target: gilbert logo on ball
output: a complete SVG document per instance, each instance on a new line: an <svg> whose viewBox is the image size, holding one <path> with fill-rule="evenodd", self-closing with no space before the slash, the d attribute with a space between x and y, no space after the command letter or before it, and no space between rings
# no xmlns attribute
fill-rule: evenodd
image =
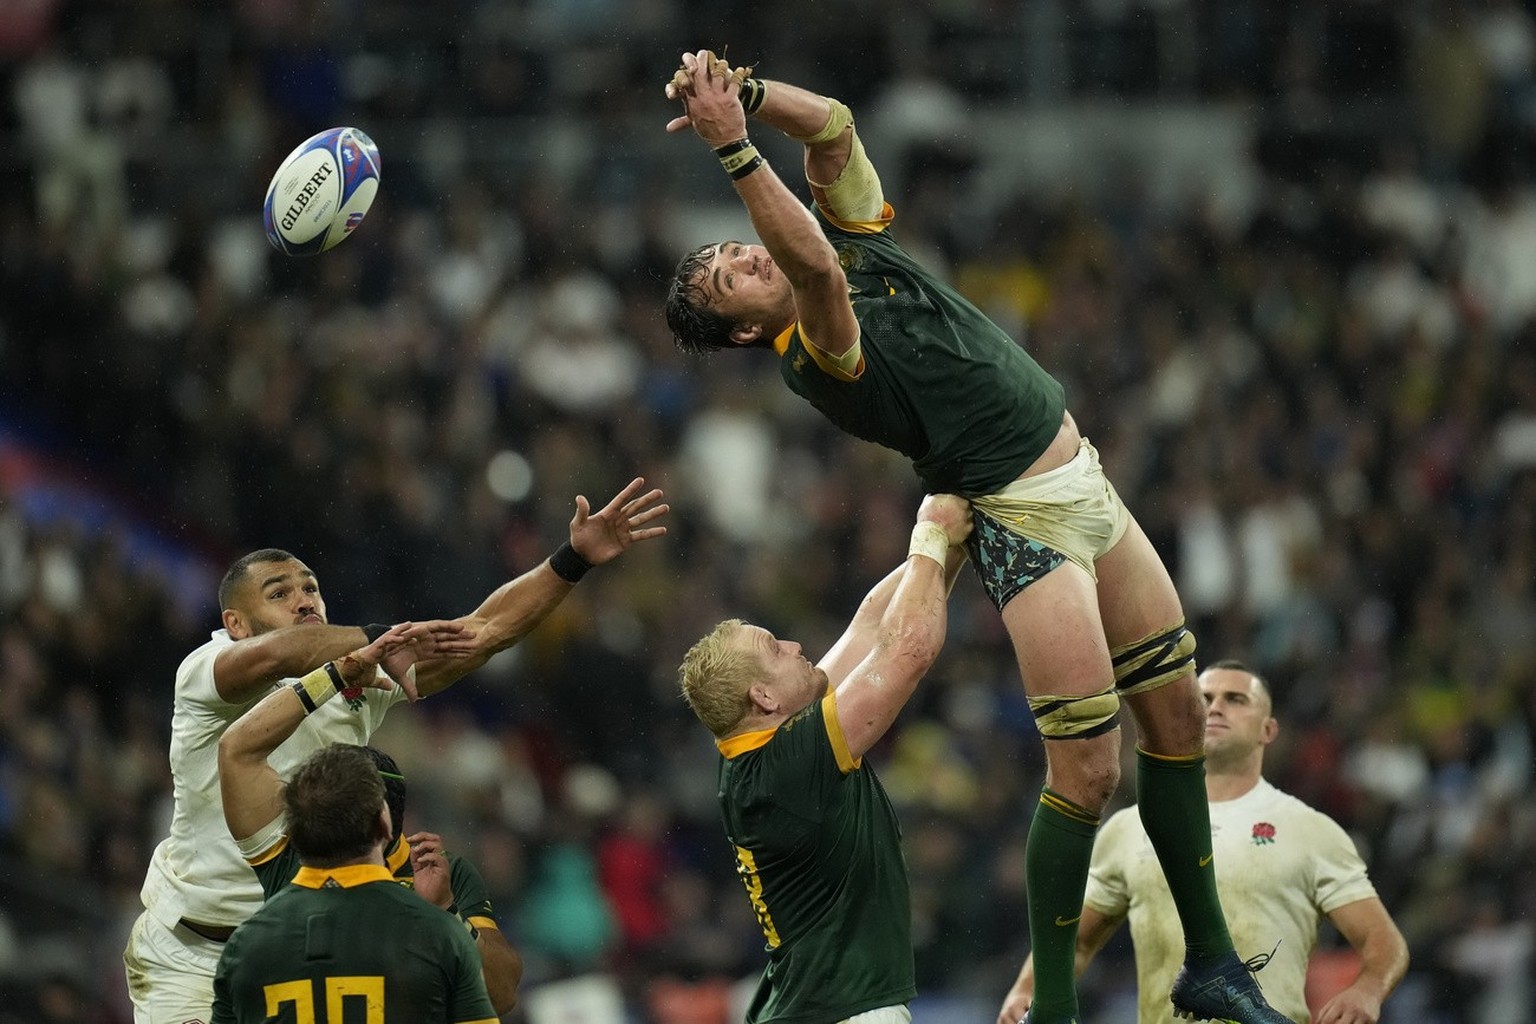
<svg viewBox="0 0 1536 1024"><path fill-rule="evenodd" d="M378 149L366 134L354 127L337 127L318 133L294 149L278 167L267 190L263 210L264 227L269 241L280 251L290 255L313 255L327 250L343 241L362 221L377 194L381 168Z"/></svg>

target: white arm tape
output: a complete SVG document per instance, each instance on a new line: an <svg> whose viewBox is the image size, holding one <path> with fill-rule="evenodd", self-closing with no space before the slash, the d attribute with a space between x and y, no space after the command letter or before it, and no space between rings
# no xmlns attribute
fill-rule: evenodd
<svg viewBox="0 0 1536 1024"><path fill-rule="evenodd" d="M258 859L286 835L286 818L281 815L245 839L236 840L236 845L241 855L248 861Z"/></svg>

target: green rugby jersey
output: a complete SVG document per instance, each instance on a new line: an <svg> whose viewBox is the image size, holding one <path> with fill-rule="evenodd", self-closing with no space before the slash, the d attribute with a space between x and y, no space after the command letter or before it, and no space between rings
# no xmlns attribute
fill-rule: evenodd
<svg viewBox="0 0 1536 1024"><path fill-rule="evenodd" d="M765 936L769 961L745 1018L749 1024L828 1024L877 1007L908 1003L915 995L908 881L897 817L872 767L852 758L837 718L832 694L775 728L722 740L718 785L725 832L735 850L738 870Z"/></svg>
<svg viewBox="0 0 1536 1024"><path fill-rule="evenodd" d="M850 296L861 330L862 372L853 380L821 364L796 323L774 341L786 383L846 433L892 448L911 459L925 490L973 496L995 493L1022 474L1047 448L1060 427L1065 410L1064 390L1013 339L966 299L912 259L877 221L873 226L839 225L813 206L819 225L839 256L849 284Z"/></svg>
<svg viewBox="0 0 1536 1024"><path fill-rule="evenodd" d="M222 954L214 980L213 1024L351 1024L494 1024L496 1017L483 984L479 954L461 923L400 885L382 865L363 864L331 869L305 868L233 933Z"/></svg>
<svg viewBox="0 0 1536 1024"><path fill-rule="evenodd" d="M460 916L478 929L499 927L495 921L489 891L477 869L468 861L451 852L447 854L450 868L450 885L454 904ZM264 900L269 899L288 885L302 868L297 853L286 836L250 863L262 886ZM408 888L414 888L413 870L409 855L409 846L398 837L385 855L386 864L396 881Z"/></svg>

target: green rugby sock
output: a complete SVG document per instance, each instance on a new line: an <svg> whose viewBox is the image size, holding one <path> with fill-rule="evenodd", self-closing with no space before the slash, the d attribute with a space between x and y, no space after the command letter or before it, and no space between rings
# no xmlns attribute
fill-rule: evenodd
<svg viewBox="0 0 1536 1024"><path fill-rule="evenodd" d="M1026 876L1031 944L1034 959L1035 991L1030 1020L1047 1021L1075 1016L1078 1010L1075 971L1075 946L1098 815L1044 788L1033 819L1026 846Z"/></svg>
<svg viewBox="0 0 1536 1024"><path fill-rule="evenodd" d="M1183 927L1187 954L1198 959L1211 958L1234 950L1218 895L1213 862L1209 807L1205 787L1204 754L1176 759L1153 754L1137 747L1137 806L1145 829L1161 865Z"/></svg>

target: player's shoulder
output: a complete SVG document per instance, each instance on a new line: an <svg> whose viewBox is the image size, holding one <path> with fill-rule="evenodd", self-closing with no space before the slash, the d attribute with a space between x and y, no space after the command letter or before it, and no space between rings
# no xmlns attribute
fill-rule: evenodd
<svg viewBox="0 0 1536 1024"><path fill-rule="evenodd" d="M1295 795L1274 785L1266 779L1261 779L1257 788L1257 794L1272 812L1290 814L1300 818L1333 822L1333 819L1324 812L1314 807Z"/></svg>
<svg viewBox="0 0 1536 1024"><path fill-rule="evenodd" d="M191 651L183 658L177 669L177 684L180 689L184 684L204 675L212 676L214 662L220 653L235 643L226 630L220 629L213 632L208 640Z"/></svg>
<svg viewBox="0 0 1536 1024"><path fill-rule="evenodd" d="M1319 838L1327 834L1350 842L1347 830L1331 816L1294 795L1273 785L1266 780L1262 780L1263 799L1259 808L1266 817L1272 819L1276 825L1287 824L1295 831Z"/></svg>

